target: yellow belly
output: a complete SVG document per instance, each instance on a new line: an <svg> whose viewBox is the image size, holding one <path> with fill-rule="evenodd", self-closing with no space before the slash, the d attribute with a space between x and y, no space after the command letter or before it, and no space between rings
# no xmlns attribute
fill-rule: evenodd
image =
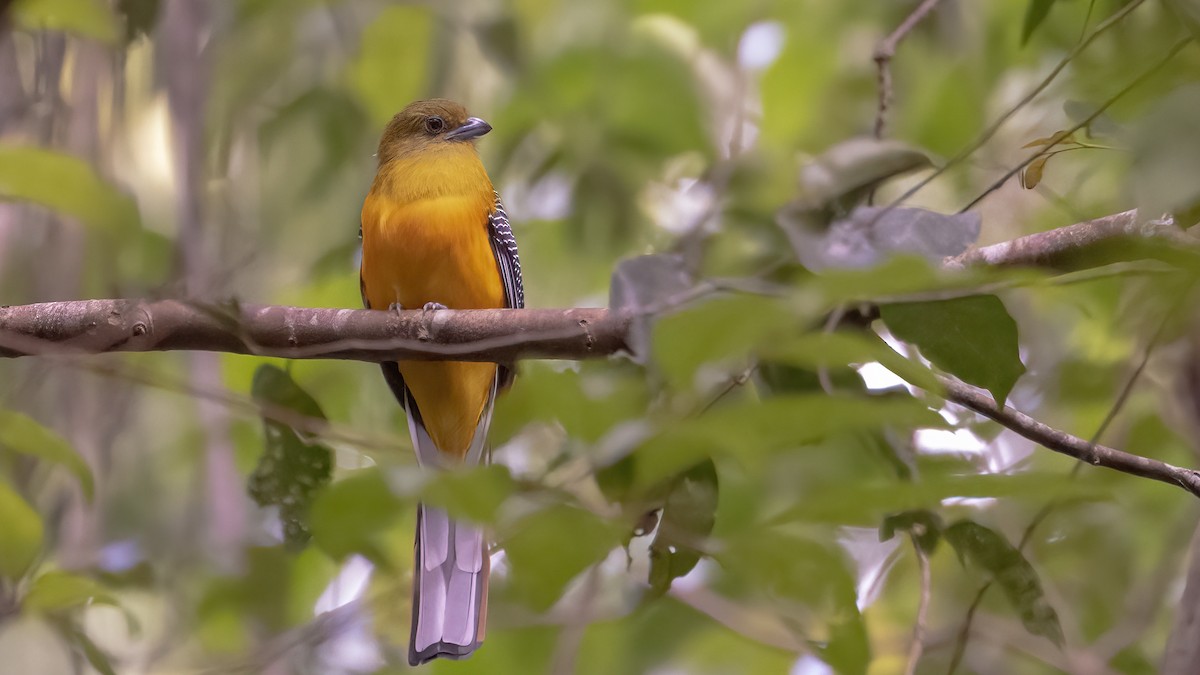
<svg viewBox="0 0 1200 675"><path fill-rule="evenodd" d="M504 288L490 244L486 217L492 201L490 194L473 197L450 195L424 199L401 205L373 191L365 201L362 216L363 238L362 280L368 307L385 310L395 302L407 309L419 309L431 301L456 309L504 307ZM495 376L496 364L460 362L409 362L399 362L399 369L418 406L431 438L443 453L462 458L468 450Z"/></svg>

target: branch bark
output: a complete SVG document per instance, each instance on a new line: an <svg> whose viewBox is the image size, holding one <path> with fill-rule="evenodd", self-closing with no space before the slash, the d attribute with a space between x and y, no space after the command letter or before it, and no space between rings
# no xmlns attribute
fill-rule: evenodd
<svg viewBox="0 0 1200 675"><path fill-rule="evenodd" d="M112 352L173 351L213 351L297 359L335 359L374 362L398 360L444 360L508 362L526 358L575 359L598 358L629 350L627 340L634 314L606 309L523 309L407 311L398 312L249 305L189 303L184 301L119 299L58 302L0 308L0 359L31 355L73 355ZM1088 247L1136 238L1155 240L1195 253L1197 239L1179 230L1170 220L1142 221L1133 210L977 249L944 261L948 269L974 265L1003 266L1056 266L1065 257ZM1090 442L1055 429L1009 407L998 407L989 394L951 378L942 381L946 398L986 416L1049 449L1090 464L1176 485L1200 497L1200 473Z"/></svg>
<svg viewBox="0 0 1200 675"><path fill-rule="evenodd" d="M211 351L300 359L332 359L376 362L398 360L448 360L509 362L524 358L582 359L606 356L624 349L630 318L606 309L445 310L392 312L354 309L334 309L230 304L218 305L169 300L154 301L117 299L57 302L0 308L0 357L117 352L178 351Z"/></svg>
<svg viewBox="0 0 1200 675"><path fill-rule="evenodd" d="M1043 232L1027 235L1010 241L973 249L944 261L943 265L951 270L973 265L984 265L996 267L1059 267L1086 250L1118 240L1154 240L1194 249L1200 241L1181 230L1171 218L1151 219L1140 218L1138 210L1131 210Z"/></svg>
<svg viewBox="0 0 1200 675"><path fill-rule="evenodd" d="M998 406L989 393L952 378L939 377L945 398L987 417L1050 450L1064 454L1083 462L1178 486L1200 498L1200 472L1180 467L1094 443L1048 426L1008 406Z"/></svg>

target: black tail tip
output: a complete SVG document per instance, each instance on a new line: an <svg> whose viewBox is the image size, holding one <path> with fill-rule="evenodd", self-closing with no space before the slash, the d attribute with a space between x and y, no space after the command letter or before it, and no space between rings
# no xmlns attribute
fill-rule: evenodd
<svg viewBox="0 0 1200 675"><path fill-rule="evenodd" d="M444 642L439 642L433 644L421 651L417 651L410 646L408 657L409 665L415 667L429 662L439 658L445 658L453 660L461 660L469 657L480 646L481 642L476 642L470 645L460 645Z"/></svg>

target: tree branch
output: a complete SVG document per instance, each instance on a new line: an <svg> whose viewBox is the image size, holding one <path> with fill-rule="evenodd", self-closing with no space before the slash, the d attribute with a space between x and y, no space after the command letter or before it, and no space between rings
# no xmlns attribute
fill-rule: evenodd
<svg viewBox="0 0 1200 675"><path fill-rule="evenodd" d="M45 303L0 308L0 359L32 355L72 355L121 352L200 350L299 359L333 359L375 362L397 360L448 360L510 362L525 358L576 359L598 358L629 350L627 340L633 314L600 308L568 309L411 310L399 312L250 305L190 303L185 301L116 299ZM943 262L950 269L968 266L1058 266L1065 257L1093 246L1135 238L1158 241L1195 252L1197 239L1179 230L1169 219L1143 222L1135 211L1129 211L973 250ZM1200 473L1096 444L1049 427L1009 407L997 407L989 394L956 380L943 378L946 398L988 417L1047 448L1087 463L1179 486L1200 497Z"/></svg>
<svg viewBox="0 0 1200 675"><path fill-rule="evenodd" d="M891 61L900 42L939 4L940 0L924 0L907 16L895 30L881 41L874 52L873 59L877 65L878 99L876 116L874 126L874 134L876 138L882 138L885 130L886 115L893 96L892 76L890 67Z"/></svg>
<svg viewBox="0 0 1200 675"><path fill-rule="evenodd" d="M1172 465L1156 460L1124 452L1107 446L1091 443L1084 439L1050 427L1008 406L997 406L990 394L972 386L948 377L939 377L945 398L970 409L1035 442L1050 450L1064 454L1083 462L1182 487L1196 496L1200 496L1200 472Z"/></svg>
<svg viewBox="0 0 1200 675"><path fill-rule="evenodd" d="M335 308L331 309L157 300L116 299L59 302L0 307L0 358L37 355L196 350L249 354L295 359L331 359L368 361L413 360L513 361L524 358L579 359L603 357L627 349L627 335L632 316L603 309L447 310L390 312ZM1178 229L1170 219L1144 221L1132 210L972 250L944 261L945 268L957 269L972 265L1007 266L1059 266L1067 258L1091 247L1133 238L1160 241L1196 252L1200 240Z"/></svg>
<svg viewBox="0 0 1200 675"><path fill-rule="evenodd" d="M152 301L119 299L45 303L0 308L0 357L61 354L201 350L297 359L332 359L370 361L413 360L512 361L522 358L582 359L607 356L624 349L630 318L604 309L447 310L390 312L354 309L334 309L230 304L218 305L169 300Z"/></svg>
<svg viewBox="0 0 1200 675"><path fill-rule="evenodd" d="M1010 241L974 249L944 261L943 265L951 270L973 265L985 265L995 267L1042 266L1057 267L1088 249L1120 239L1149 239L1194 248L1200 241L1181 230L1169 216L1159 219L1141 219L1137 210L1131 210L1063 227L1021 237Z"/></svg>

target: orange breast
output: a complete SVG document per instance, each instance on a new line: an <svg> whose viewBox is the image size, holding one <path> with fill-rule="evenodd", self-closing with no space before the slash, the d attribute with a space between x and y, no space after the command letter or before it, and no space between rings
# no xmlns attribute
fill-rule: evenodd
<svg viewBox="0 0 1200 675"><path fill-rule="evenodd" d="M395 302L407 309L419 309L431 301L456 309L504 307L504 290L491 246L486 222L492 199L490 189L474 196L440 195L400 204L376 186L364 203L362 215L363 239L362 280L368 305L374 309L385 309ZM441 451L460 458L467 452L495 376L496 365L485 363L450 362L399 362L399 369L420 410L428 432Z"/></svg>

